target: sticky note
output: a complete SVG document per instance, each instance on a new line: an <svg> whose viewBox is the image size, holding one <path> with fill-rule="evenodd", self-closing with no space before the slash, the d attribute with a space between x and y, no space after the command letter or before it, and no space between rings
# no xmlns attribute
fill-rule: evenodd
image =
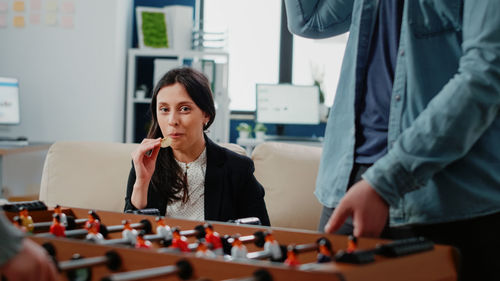
<svg viewBox="0 0 500 281"><path fill-rule="evenodd" d="M54 13L49 13L45 15L45 21L46 25L50 26L54 26L57 25L57 15Z"/></svg>
<svg viewBox="0 0 500 281"><path fill-rule="evenodd" d="M2 14L0 14L0 28L8 27L7 26L7 20L6 15Z"/></svg>
<svg viewBox="0 0 500 281"><path fill-rule="evenodd" d="M74 23L73 16L67 15L63 15L61 19L61 26L65 28L72 28L74 27Z"/></svg>
<svg viewBox="0 0 500 281"><path fill-rule="evenodd" d="M33 11L41 11L42 3L41 5L41 0L31 0L30 5L30 10Z"/></svg>
<svg viewBox="0 0 500 281"><path fill-rule="evenodd" d="M8 6L7 2L3 1L0 1L0 12L6 12L8 10Z"/></svg>
<svg viewBox="0 0 500 281"><path fill-rule="evenodd" d="M13 6L13 10L17 12L23 12L25 9L25 3L22 1L14 1Z"/></svg>
<svg viewBox="0 0 500 281"><path fill-rule="evenodd" d="M30 24L36 25L41 23L41 15L39 14L31 14L30 17Z"/></svg>
<svg viewBox="0 0 500 281"><path fill-rule="evenodd" d="M74 13L75 11L75 5L73 1L66 1L62 3L61 10L64 13Z"/></svg>
<svg viewBox="0 0 500 281"><path fill-rule="evenodd" d="M46 11L49 12L56 12L58 8L58 4L57 0L47 0L46 5Z"/></svg>
<svg viewBox="0 0 500 281"><path fill-rule="evenodd" d="M13 21L13 25L14 27L23 28L25 25L25 20L24 16L14 16Z"/></svg>

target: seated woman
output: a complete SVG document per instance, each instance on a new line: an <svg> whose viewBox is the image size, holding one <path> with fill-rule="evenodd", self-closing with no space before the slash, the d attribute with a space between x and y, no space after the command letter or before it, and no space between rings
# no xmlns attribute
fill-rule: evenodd
<svg viewBox="0 0 500 281"><path fill-rule="evenodd" d="M162 215L197 220L206 220L225 221L248 217L258 217L263 225L270 225L264 199L264 190L253 175L254 167L252 160L222 147L211 141L204 133L215 119L215 107L208 79L201 73L190 68L177 68L166 73L155 87L151 104L152 124L147 136L132 154L133 164L128 181L125 210L149 208L157 208ZM171 141L170 147L161 148L162 137L168 137Z"/></svg>

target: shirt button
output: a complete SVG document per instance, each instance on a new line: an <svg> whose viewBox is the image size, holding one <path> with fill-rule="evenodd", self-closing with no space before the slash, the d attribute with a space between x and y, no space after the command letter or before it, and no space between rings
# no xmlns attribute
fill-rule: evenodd
<svg viewBox="0 0 500 281"><path fill-rule="evenodd" d="M405 53L403 48L402 50L401 48L400 52L400 56L404 56Z"/></svg>
<svg viewBox="0 0 500 281"><path fill-rule="evenodd" d="M401 97L399 94L395 96L395 99L396 101L400 101Z"/></svg>

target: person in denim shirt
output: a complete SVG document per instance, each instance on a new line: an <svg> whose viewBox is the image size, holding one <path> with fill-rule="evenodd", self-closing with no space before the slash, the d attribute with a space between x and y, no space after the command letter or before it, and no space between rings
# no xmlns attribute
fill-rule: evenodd
<svg viewBox="0 0 500 281"><path fill-rule="evenodd" d="M462 257L459 275L463 280L496 280L494 270L500 266L500 255L487 249L500 249L500 75L500 1L496 0L405 0L347 0L341 1L285 0L290 30L295 34L310 38L325 38L350 31L336 95L327 126L315 194L324 207L321 225L327 233L343 229L343 233L350 232L344 221L351 217L354 227L350 230L357 236L401 237L423 235L438 243L450 244L458 248Z"/></svg>

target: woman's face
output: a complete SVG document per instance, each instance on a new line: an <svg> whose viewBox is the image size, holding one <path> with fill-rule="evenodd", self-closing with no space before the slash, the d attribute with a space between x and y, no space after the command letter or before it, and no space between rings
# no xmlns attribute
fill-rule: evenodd
<svg viewBox="0 0 500 281"><path fill-rule="evenodd" d="M171 146L173 150L188 151L194 148L198 145L204 145L203 132L203 125L209 121L209 116L200 109L191 98L182 84L176 83L175 84L164 87L158 92L156 112L159 126L164 137L169 136L172 140Z"/></svg>

